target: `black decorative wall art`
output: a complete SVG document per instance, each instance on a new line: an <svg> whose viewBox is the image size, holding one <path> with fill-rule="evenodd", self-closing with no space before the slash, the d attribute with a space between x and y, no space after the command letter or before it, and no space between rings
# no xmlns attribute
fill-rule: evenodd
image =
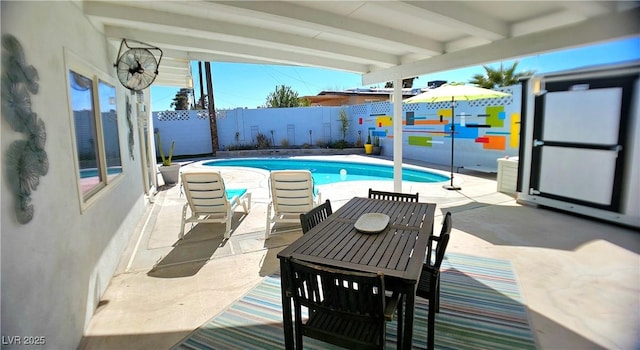
<svg viewBox="0 0 640 350"><path fill-rule="evenodd" d="M2 75L1 79L2 89L2 114L14 131L25 134L24 139L14 141L10 146L6 155L6 178L16 197L16 214L18 222L25 224L33 220L34 210L31 200L31 194L39 185L40 177L47 174L49 167L48 157L45 150L46 136L45 123L31 109L31 94L37 94L39 87L37 70L31 65L27 65L22 46L14 36L7 34L2 36Z"/></svg>

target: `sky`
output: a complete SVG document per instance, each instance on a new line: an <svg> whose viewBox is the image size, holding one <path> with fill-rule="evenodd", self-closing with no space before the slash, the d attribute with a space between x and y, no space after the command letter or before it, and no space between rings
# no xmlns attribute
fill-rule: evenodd
<svg viewBox="0 0 640 350"><path fill-rule="evenodd" d="M362 85L360 74L317 68L293 66L254 64L226 63L211 62L213 81L214 98L216 109L255 108L265 105L267 96L279 85L289 86L301 96L315 95L324 90L342 90L350 88L367 87ZM571 49L523 57L516 60L508 60L489 63L491 67L498 68L501 62L505 67L510 67L515 61L519 62L516 72L533 70L537 73L546 73L610 63L614 63L640 59L640 37ZM437 80L466 83L476 74L484 74L485 70L481 65L419 76L414 82L413 88L426 87L428 81ZM178 88L151 86L152 111L168 110ZM192 70L196 98L200 97L197 62L192 62ZM379 88L385 84L377 84ZM206 95L206 83L204 89Z"/></svg>

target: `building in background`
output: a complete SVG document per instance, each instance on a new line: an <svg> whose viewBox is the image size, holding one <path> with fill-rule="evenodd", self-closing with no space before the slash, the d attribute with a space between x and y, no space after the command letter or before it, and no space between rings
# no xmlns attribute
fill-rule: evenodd
<svg viewBox="0 0 640 350"><path fill-rule="evenodd" d="M341 91L324 90L314 96L303 96L311 102L311 106L332 106L355 105L376 102L384 102L391 101L392 88L354 88ZM412 89L403 89L403 100L421 93L423 89L419 88L414 88Z"/></svg>

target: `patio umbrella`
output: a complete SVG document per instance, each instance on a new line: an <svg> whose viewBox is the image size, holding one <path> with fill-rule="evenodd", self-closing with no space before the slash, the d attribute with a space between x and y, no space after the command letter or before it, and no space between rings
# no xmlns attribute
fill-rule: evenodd
<svg viewBox="0 0 640 350"><path fill-rule="evenodd" d="M414 96L403 101L405 103L422 103L445 102L451 102L452 119L451 120L451 150L450 173L450 184L442 187L451 190L460 190L461 188L453 185L453 172L455 128L455 101L467 101L510 96L511 94L478 87L466 85L452 85L446 84L437 88L429 90L421 94Z"/></svg>

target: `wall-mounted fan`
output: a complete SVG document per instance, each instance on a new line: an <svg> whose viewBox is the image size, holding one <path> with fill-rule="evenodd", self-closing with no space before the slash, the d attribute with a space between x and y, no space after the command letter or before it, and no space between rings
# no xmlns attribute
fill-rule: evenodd
<svg viewBox="0 0 640 350"><path fill-rule="evenodd" d="M135 42L141 46L130 46L124 38L121 43L115 66L117 70L117 76L122 85L130 90L137 91L143 90L153 83L158 74L158 67L163 54L161 49L148 44L129 39L130 42ZM157 58L151 51L155 51L159 53L159 58ZM124 47L126 47L126 51L122 52Z"/></svg>

